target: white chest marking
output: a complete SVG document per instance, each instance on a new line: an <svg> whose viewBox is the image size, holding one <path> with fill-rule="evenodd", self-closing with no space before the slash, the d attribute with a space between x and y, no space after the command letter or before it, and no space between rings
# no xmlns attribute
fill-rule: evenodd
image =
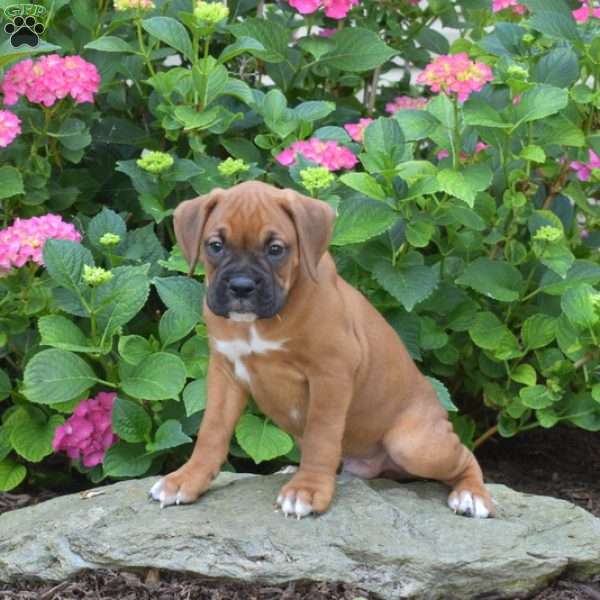
<svg viewBox="0 0 600 600"><path fill-rule="evenodd" d="M227 357L234 364L234 371L237 378L248 383L250 382L250 375L245 365L242 360L243 357L252 354L263 354L269 351L283 350L283 344L288 340L274 341L264 339L259 336L254 325L250 326L250 340L240 339L236 339L228 341L224 341L214 338L216 350Z"/></svg>

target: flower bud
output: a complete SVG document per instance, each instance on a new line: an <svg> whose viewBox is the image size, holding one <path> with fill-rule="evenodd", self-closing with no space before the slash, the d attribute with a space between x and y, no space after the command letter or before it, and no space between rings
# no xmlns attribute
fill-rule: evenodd
<svg viewBox="0 0 600 600"><path fill-rule="evenodd" d="M519 79L527 79L529 75L528 70L521 66L516 64L514 65L510 65L507 70L507 74L512 77Z"/></svg>
<svg viewBox="0 0 600 600"><path fill-rule="evenodd" d="M312 193L325 188L332 184L335 180L335 176L325 167L309 167L300 171L300 176L303 186Z"/></svg>
<svg viewBox="0 0 600 600"><path fill-rule="evenodd" d="M155 9L155 3L151 0L114 0L114 9L117 11L123 11L135 9L139 9L143 11L147 11Z"/></svg>
<svg viewBox="0 0 600 600"><path fill-rule="evenodd" d="M91 267L88 265L84 265L83 272L83 279L85 283L93 287L99 286L111 280L113 276L112 272L104 269L100 267Z"/></svg>
<svg viewBox="0 0 600 600"><path fill-rule="evenodd" d="M219 164L217 168L220 174L224 176L233 176L239 173L245 172L249 170L250 166L241 159L234 159L230 157L225 160Z"/></svg>
<svg viewBox="0 0 600 600"><path fill-rule="evenodd" d="M229 9L224 3L218 2L213 2L211 3L200 0L196 4L194 11L194 15L198 20L206 22L208 24L215 25L229 16Z"/></svg>
<svg viewBox="0 0 600 600"><path fill-rule="evenodd" d="M117 234L110 233L106 233L100 237L99 241L101 245L106 246L115 246L119 244L122 238Z"/></svg>
<svg viewBox="0 0 600 600"><path fill-rule="evenodd" d="M536 39L535 36L529 33L525 33L521 38L523 43L527 45L530 45L534 43Z"/></svg>
<svg viewBox="0 0 600 600"><path fill-rule="evenodd" d="M542 226L537 230L533 236L533 240L541 241L554 242L559 240L563 237L563 233L559 228L551 226Z"/></svg>
<svg viewBox="0 0 600 600"><path fill-rule="evenodd" d="M167 153L158 151L150 151L144 153L142 157L136 161L137 165L148 172L155 174L160 173L168 169L174 164L174 158Z"/></svg>

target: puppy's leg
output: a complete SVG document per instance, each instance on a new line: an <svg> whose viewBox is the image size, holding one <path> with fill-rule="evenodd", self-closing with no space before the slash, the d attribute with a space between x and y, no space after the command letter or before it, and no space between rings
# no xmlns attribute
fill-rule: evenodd
<svg viewBox="0 0 600 600"><path fill-rule="evenodd" d="M222 464L226 459L230 440L236 424L246 404L248 395L230 375L221 362L221 358L217 355L210 358L207 379L207 405L192 455L188 462L156 483L150 491L151 497L161 503L161 507L173 504L188 503L192 502L208 489L211 482L218 473Z"/></svg>
<svg viewBox="0 0 600 600"><path fill-rule="evenodd" d="M337 377L320 377L310 381L310 392L309 407L301 445L302 453L299 470L281 490L276 501L286 516L290 514L299 518L306 516L313 512L325 512L331 503L335 489L336 472L341 460L341 450L347 410L351 399L351 387L348 382L352 380L350 374L347 378Z"/></svg>
<svg viewBox="0 0 600 600"><path fill-rule="evenodd" d="M484 485L482 472L478 463L473 454L460 442L443 410L434 409L430 411L418 403L415 407L401 416L399 420L384 436L384 446L393 462L409 473L418 477L443 481L453 489L447 500L449 507L457 513L480 518L485 518L494 514L494 506L491 498Z"/></svg>

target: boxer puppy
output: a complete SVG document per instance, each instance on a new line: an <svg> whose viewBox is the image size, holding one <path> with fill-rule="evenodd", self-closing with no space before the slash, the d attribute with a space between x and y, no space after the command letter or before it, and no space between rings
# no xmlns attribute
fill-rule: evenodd
<svg viewBox="0 0 600 600"><path fill-rule="evenodd" d="M276 499L283 512L299 517L326 511L332 501L338 465L356 475L370 479L383 474L397 478L409 476L440 480L452 488L447 504L454 512L483 519L494 513L492 501L484 485L481 469L472 453L460 443L429 381L419 371L395 331L366 299L337 274L335 264L328 252L335 212L324 202L259 182L246 182L229 189L216 189L207 195L181 203L175 211L175 234L192 271L200 259L206 271L204 311L211 347L207 381L207 407L190 461L155 484L149 494L163 506L193 502L207 490L226 458L232 433L250 395L269 418L295 438L301 450L300 467Z"/></svg>

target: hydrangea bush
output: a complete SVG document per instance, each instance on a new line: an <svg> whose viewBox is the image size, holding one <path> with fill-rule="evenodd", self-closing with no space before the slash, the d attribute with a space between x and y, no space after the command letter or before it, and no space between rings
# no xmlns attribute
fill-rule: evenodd
<svg viewBox="0 0 600 600"><path fill-rule="evenodd" d="M260 179L324 199L338 212L331 248L341 274L367 296L396 330L431 381L465 443L476 448L492 435L511 436L527 429L565 424L600 431L600 207L597 200L600 187L600 7L570 0L307 0L206 2L187 0L120 0L97 2L54 1L43 39L34 50L0 45L0 218L0 490L12 489L22 482L60 481L76 470L94 481L158 473L184 462L203 415L208 347L201 311L203 288L201 267L191 279L173 235L172 212L180 201L249 179ZM292 439L250 405L238 425L231 447L231 466L298 458Z"/></svg>

